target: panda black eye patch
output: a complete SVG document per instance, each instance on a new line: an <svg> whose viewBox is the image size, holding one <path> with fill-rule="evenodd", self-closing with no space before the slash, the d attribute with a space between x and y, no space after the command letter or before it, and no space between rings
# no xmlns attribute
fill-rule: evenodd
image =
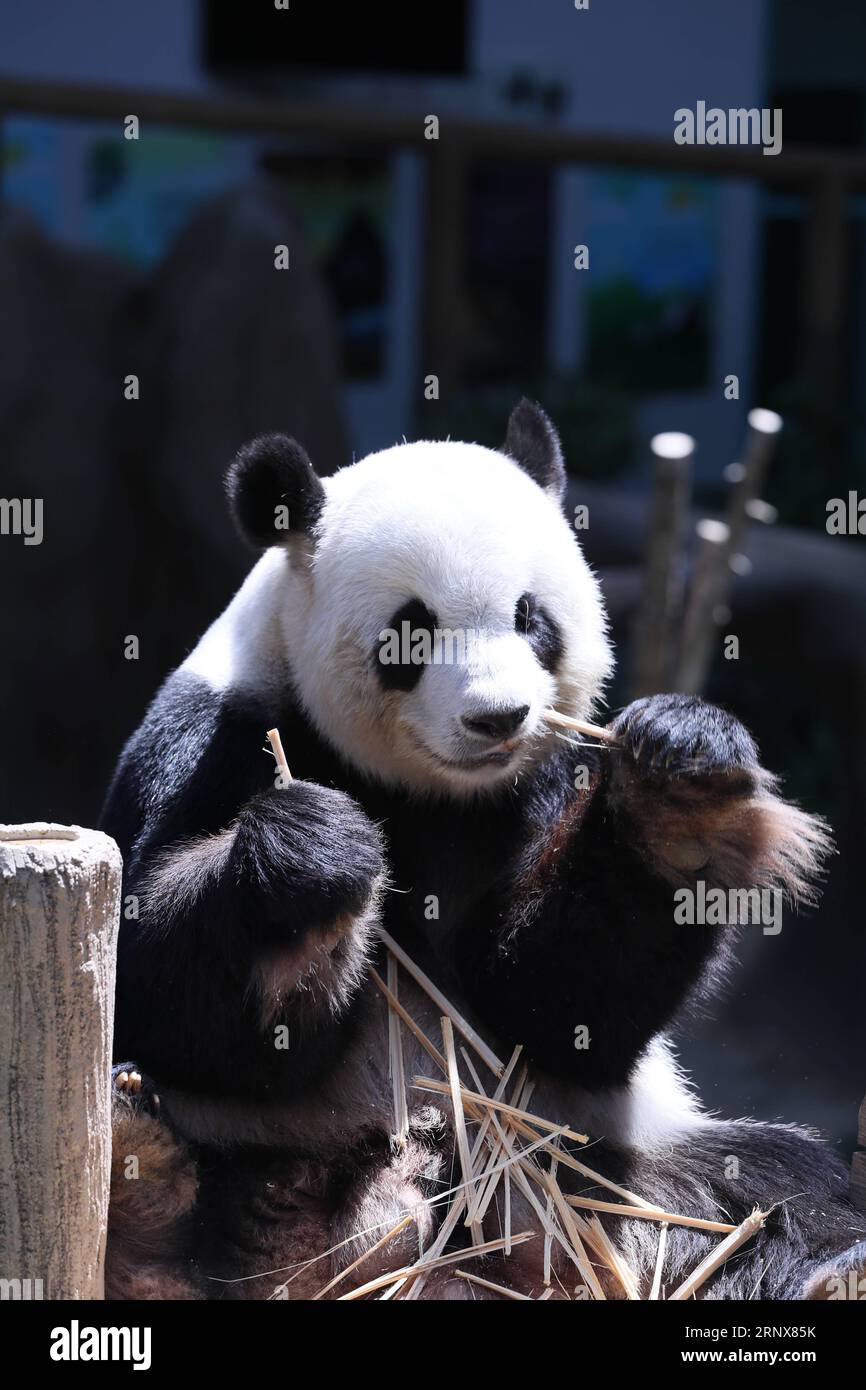
<svg viewBox="0 0 866 1390"><path fill-rule="evenodd" d="M374 653L374 662L381 684L386 689L410 692L418 683L425 668L423 661L411 660L412 649L419 635L427 633L432 644L434 630L438 627L436 616L416 597L401 606L392 616L384 629Z"/></svg>
<svg viewBox="0 0 866 1390"><path fill-rule="evenodd" d="M562 655L562 641L559 627L547 611L531 593L522 594L516 604L514 620L515 631L527 639L540 665L551 672L555 669Z"/></svg>

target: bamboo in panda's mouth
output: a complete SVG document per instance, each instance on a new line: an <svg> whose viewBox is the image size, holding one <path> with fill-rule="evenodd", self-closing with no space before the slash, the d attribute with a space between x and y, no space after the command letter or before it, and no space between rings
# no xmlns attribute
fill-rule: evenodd
<svg viewBox="0 0 866 1390"><path fill-rule="evenodd" d="M600 740L609 744L615 744L619 742L617 735L608 728L590 723L562 713L550 707L544 711L543 717L548 724L571 730Z"/></svg>

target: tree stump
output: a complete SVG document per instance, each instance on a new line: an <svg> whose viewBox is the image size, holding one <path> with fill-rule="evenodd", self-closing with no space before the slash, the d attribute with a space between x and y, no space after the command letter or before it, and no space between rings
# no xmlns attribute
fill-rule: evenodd
<svg viewBox="0 0 866 1390"><path fill-rule="evenodd" d="M5 1296L78 1299L103 1297L103 1269L111 1158L110 1079L116 952L122 860L114 840L94 830L39 823L0 827L0 1274Z"/></svg>

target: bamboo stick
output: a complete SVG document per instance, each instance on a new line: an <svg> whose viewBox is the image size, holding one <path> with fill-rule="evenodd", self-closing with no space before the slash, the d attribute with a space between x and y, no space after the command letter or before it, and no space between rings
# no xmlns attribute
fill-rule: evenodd
<svg viewBox="0 0 866 1390"><path fill-rule="evenodd" d="M512 1160L516 1160L514 1167L504 1167L504 1177L507 1183L506 1192L505 1236L506 1242L505 1253L510 1254L510 1179L512 1172L515 1180L538 1218L546 1237L549 1235L560 1243L567 1256L577 1264L577 1257L564 1236L558 1229L537 1200L527 1180L526 1172L539 1179L540 1172L525 1154L516 1155L512 1143L495 1110L489 1110L487 1116L497 1130L500 1146ZM484 1094L476 1069L464 1051L465 1060L480 1094ZM526 1068L524 1067L516 1085L513 1101L519 1098L526 1079ZM516 1049L508 1066L513 1066L520 1049ZM502 1081L497 1088L496 1098L505 1090ZM531 1137L533 1131L527 1130Z"/></svg>
<svg viewBox="0 0 866 1390"><path fill-rule="evenodd" d="M485 1186L478 1201L478 1217L483 1217L497 1189L499 1182L508 1172L508 1168L500 1162L500 1154L505 1152L513 1155L513 1150L505 1148L506 1133L498 1118L495 1110L491 1109L486 1112L496 1132L496 1137L489 1141L491 1152L485 1176ZM531 1093L531 1087L527 1080L527 1069L524 1064L514 1088L511 1103L515 1106ZM467 1057L467 1065L480 1094L486 1095L475 1068ZM494 1099L499 1099L504 1089L500 1084Z"/></svg>
<svg viewBox="0 0 866 1390"><path fill-rule="evenodd" d="M355 1260L337 1275L313 1296L313 1301L319 1300L341 1282L371 1256L387 1244L409 1224L415 1219L413 1213L407 1213L400 1221Z"/></svg>
<svg viewBox="0 0 866 1390"><path fill-rule="evenodd" d="M466 1205L466 1193L460 1192L455 1198L433 1242L427 1251L423 1253L403 1282L412 1281L405 1301L416 1301L426 1282L426 1269L430 1262L441 1254L451 1236Z"/></svg>
<svg viewBox="0 0 866 1390"><path fill-rule="evenodd" d="M645 1201L635 1194L625 1189L579 1160L575 1159L570 1153L563 1151L558 1154L560 1163L576 1171L596 1184L612 1192L628 1204L644 1210L652 1210L651 1204ZM527 1125L524 1129L518 1122L515 1127L528 1138L533 1132Z"/></svg>
<svg viewBox="0 0 866 1390"><path fill-rule="evenodd" d="M267 731L267 737L271 745L278 768L285 782L293 780L283 747L279 731L276 727Z"/></svg>
<svg viewBox="0 0 866 1390"><path fill-rule="evenodd" d="M369 973L373 981L387 1000L391 1009L396 1013L431 1057L440 1067L444 1075L447 1075L447 1064L444 1057L402 1005L399 1000L386 985L379 974L371 967Z"/></svg>
<svg viewBox="0 0 866 1390"><path fill-rule="evenodd" d="M636 1281L630 1269L615 1249L598 1222L598 1230L588 1228L597 1251L621 1283L628 1298L633 1299L638 1298ZM561 1239L553 1224L551 1210L553 1199L549 1190L547 1196L548 1208L546 1212L541 1210L528 1187L526 1194L540 1220L545 1236L545 1283L549 1283L550 1257L550 1246L553 1238ZM494 1111L493 1116L496 1127L500 1133L503 1146L509 1154L513 1154L513 1149ZM464 1058L480 1094L484 1094L477 1072L464 1049ZM491 1184L484 1198L481 1210L482 1215L492 1195L498 1177ZM560 1156L558 1146L553 1148L551 1160L551 1175L555 1178L555 1164ZM526 1102L525 1094L521 1099L521 1108ZM564 1242L559 1242L564 1244L567 1253L571 1254ZM529 1166L524 1159L521 1166ZM515 1169L515 1177L521 1176ZM504 1171L507 1178L509 1169Z"/></svg>
<svg viewBox="0 0 866 1390"><path fill-rule="evenodd" d="M582 734L596 738L604 742L614 744L618 742L617 736L608 728L591 723L560 712L549 707L543 714L545 721L555 726L575 731Z"/></svg>
<svg viewBox="0 0 866 1390"><path fill-rule="evenodd" d="M532 1114L518 1107L463 1088L464 1097L481 1107L493 1109L541 1129L562 1133L564 1137L580 1144L585 1144L589 1142L587 1135L581 1134ZM449 1088L446 1083L441 1083L432 1078L415 1077L413 1084L416 1089L427 1090L439 1093L447 1093Z"/></svg>
<svg viewBox="0 0 866 1390"><path fill-rule="evenodd" d="M514 1166L515 1176L517 1173L517 1165L526 1161L531 1154L539 1150L545 1141L538 1140L534 1144L516 1154L512 1152L503 1167L509 1167ZM426 1272L428 1257L432 1252L433 1246L429 1252L404 1273L415 1276ZM460 1213L459 1208L453 1218L456 1202L449 1212L445 1223L449 1228L449 1234L453 1228ZM451 1193L447 1192L434 1199L427 1199L427 1204L432 1205ZM466 1190L465 1184L460 1184L457 1188L451 1189L451 1192L460 1192L462 1197ZM512 1236L510 1241L515 1242L517 1238ZM465 1199L465 1195L461 1204L461 1209ZM496 1120L494 1115L494 1124Z"/></svg>
<svg viewBox="0 0 866 1390"><path fill-rule="evenodd" d="M507 1065L484 1055L485 1044L417 966L398 946L392 956L406 967L428 995L444 1005L443 1030L446 1052L442 1055L399 1001L395 960L389 960L389 986L373 971L373 978L392 1011L401 1020L448 1079L442 1081L416 1076L414 1087L450 1095L455 1106L455 1127L463 1177L433 1245L415 1263L343 1296L346 1301L384 1287L386 1300L410 1284L406 1299L418 1299L430 1272L443 1264L498 1248L509 1254L513 1246L532 1236L533 1232L511 1233L511 1180L517 1183L535 1213L545 1237L545 1277L550 1279L550 1246L554 1238L577 1268L594 1299L606 1297L587 1253L586 1246L610 1269L630 1299L639 1298L636 1279L598 1219L597 1212L659 1222L660 1235L650 1299L659 1299L669 1225L680 1225L727 1235L671 1297L680 1300L690 1297L765 1221L768 1214L756 1210L740 1226L667 1212L614 1183L556 1145L561 1137L584 1143L588 1138L533 1114L526 1109L534 1082L528 1082L525 1065L516 1081L511 1101L503 1101L505 1088L517 1064L521 1049L515 1049ZM474 1232L487 1210L501 1176L505 1177L505 1236L445 1257L441 1254L463 1213ZM477 1090L471 1091L460 1082L454 1039L456 1027L498 1078L494 1096L487 1096L475 1065L464 1047L460 1050ZM566 1165L623 1199L619 1202L562 1194L554 1164ZM534 1300L478 1277L474 1280L521 1301ZM544 1152L552 1158L552 1172L546 1175L531 1156ZM533 1142L517 1153L505 1127ZM467 1115L480 1124L471 1148L465 1122ZM547 1211L536 1198L527 1177L544 1189ZM392 1239L404 1222L380 1239L367 1255ZM573 1208L589 1211L589 1219L582 1219ZM392 940L383 932L384 943L391 950ZM541 1299L553 1296L549 1284ZM365 1255L339 1277L344 1277ZM485 1147L489 1156L480 1163ZM452 1194L444 1193L430 1203Z"/></svg>
<svg viewBox="0 0 866 1390"><path fill-rule="evenodd" d="M465 1271L457 1270L454 1277L463 1278L469 1282L496 1292L510 1299L522 1301L533 1301L530 1296L519 1293L504 1286Z"/></svg>
<svg viewBox="0 0 866 1390"><path fill-rule="evenodd" d="M425 973L415 963L383 927L379 927L378 932L380 937L391 952L445 1015L449 1017L453 1025L481 1058L484 1063L497 1077L501 1076L504 1064Z"/></svg>
<svg viewBox="0 0 866 1390"><path fill-rule="evenodd" d="M393 1009L388 1010L389 1056L389 1067L391 1076L394 1112L394 1137L400 1148L405 1145L409 1130L409 1116L405 1080L405 1074L399 1016ZM389 955L387 963L389 989L396 1000L398 987L397 974L397 964L393 957Z"/></svg>
<svg viewBox="0 0 866 1390"><path fill-rule="evenodd" d="M659 1208L647 1207L637 1207L607 1202L598 1199L569 1195L565 1198L572 1206L593 1211L599 1211L626 1217L644 1219L667 1224L673 1224L722 1233L730 1233L737 1229L734 1225L727 1223L669 1213Z"/></svg>
<svg viewBox="0 0 866 1390"><path fill-rule="evenodd" d="M546 1229L544 1241L543 1281L546 1286L551 1284L552 1232ZM548 1220L552 1224L554 1204L552 1193L548 1192L547 1199L546 1213ZM558 1158L551 1156L549 1163L549 1174L555 1181L558 1167Z"/></svg>
<svg viewBox="0 0 866 1390"><path fill-rule="evenodd" d="M756 1234L764 1225L769 1213L756 1207L733 1232L715 1246L690 1275L677 1288L670 1296L670 1301L681 1301L690 1298L703 1283L725 1263L727 1259Z"/></svg>
<svg viewBox="0 0 866 1390"><path fill-rule="evenodd" d="M471 1214L477 1202L473 1167L466 1128L462 1096L462 1084L458 1068L451 1019L446 1015L440 1020L448 1072L448 1078L459 1158L464 1181L467 1187L467 1197L470 1215L467 1219L470 1229L473 1247L483 1244L480 1220Z"/></svg>
<svg viewBox="0 0 866 1390"><path fill-rule="evenodd" d="M425 1272L448 1265L459 1260L487 1254L503 1248L506 1241L500 1238L466 1250L462 1250L439 1256L425 1264ZM354 1301L413 1273L417 1266L406 1266L398 1270L386 1273L347 1293L342 1295L338 1301ZM512 1236L512 1244L521 1244L535 1238L535 1232L525 1231Z"/></svg>
<svg viewBox="0 0 866 1390"><path fill-rule="evenodd" d="M587 1222L586 1238L592 1243L598 1254L603 1257L618 1279L629 1300L634 1301L640 1300L636 1277L627 1262L613 1244L596 1214L592 1213Z"/></svg>
<svg viewBox="0 0 866 1390"><path fill-rule="evenodd" d="M669 1227L668 1222L661 1223L653 1280L649 1295L649 1301L658 1301L660 1296L661 1284Z"/></svg>
<svg viewBox="0 0 866 1390"><path fill-rule="evenodd" d="M565 1254L579 1270L579 1258L573 1247L569 1243L567 1236L547 1214L530 1187L528 1177L543 1187L544 1173L533 1163L521 1155L512 1169L507 1169L506 1172L513 1172L514 1179L532 1208L545 1234L550 1234L561 1247ZM501 1132L502 1143L509 1155L515 1157L513 1147L505 1131L501 1129L498 1118L493 1111L494 1123Z"/></svg>
<svg viewBox="0 0 866 1390"><path fill-rule="evenodd" d="M580 1274L596 1301L606 1301L606 1297L584 1247L574 1214L566 1203L558 1183L548 1174L541 1173L543 1183L552 1196L565 1232L568 1236L574 1248Z"/></svg>
<svg viewBox="0 0 866 1390"><path fill-rule="evenodd" d="M507 1179L507 1170L501 1170L495 1177L491 1177L490 1172L497 1164L501 1146L499 1140L490 1141L488 1157L481 1174L482 1181L467 1215L465 1225L471 1225L473 1220L482 1220L500 1175ZM523 1048L518 1046L514 1051L494 1094L494 1099L500 1099ZM461 1048L464 1061L480 1094L485 1094L478 1073L465 1049ZM483 1138L491 1126L495 1111L489 1110L484 1113L484 1119L479 1138ZM489 1195L485 1190L489 1185Z"/></svg>

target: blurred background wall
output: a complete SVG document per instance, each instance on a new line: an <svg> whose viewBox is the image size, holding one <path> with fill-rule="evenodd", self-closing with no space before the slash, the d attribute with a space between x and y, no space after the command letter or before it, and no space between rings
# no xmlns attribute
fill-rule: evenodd
<svg viewBox="0 0 866 1390"><path fill-rule="evenodd" d="M770 938L747 928L742 969L724 1002L683 1044L707 1102L726 1111L817 1123L850 1148L866 1075L862 889L866 771L863 537L827 534L827 500L864 494L866 10L854 0L731 0L725 7L675 0L574 6L569 0L455 0L424 13L265 0L157 0L137 9L93 0L56 6L7 3L0 14L0 496L44 499L44 543L1 535L0 818L94 822L114 759L160 681L227 599L249 564L225 520L220 477L235 448L259 430L296 433L323 473L402 436L456 434L497 445L511 404L526 391L549 407L564 434L571 479L569 505L590 508L581 541L602 575L620 655L613 707L635 692L634 630L644 601L654 468L649 439L659 430L688 431L697 442L682 577L694 574L693 523L724 511L754 404L779 410L785 424L719 622L740 637L741 659L725 662L719 640L702 688L746 719L790 794L831 819L840 845L820 910ZM674 112L698 104L782 109L783 151L674 144ZM575 269L575 246L588 247L589 269ZM275 269L275 246L288 248L289 269Z"/></svg>

